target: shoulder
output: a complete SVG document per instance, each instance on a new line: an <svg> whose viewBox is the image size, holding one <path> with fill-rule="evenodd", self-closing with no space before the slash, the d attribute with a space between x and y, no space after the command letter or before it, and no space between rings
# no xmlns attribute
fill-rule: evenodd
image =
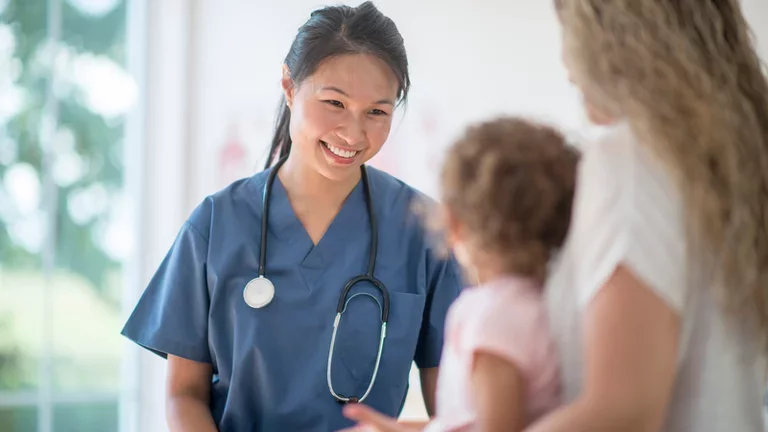
<svg viewBox="0 0 768 432"><path fill-rule="evenodd" d="M452 309L452 324L460 329L459 344L463 349L473 351L480 349L488 350L505 357L527 370L534 366L540 353L546 352L553 343L541 288L538 284L512 280L502 280L487 286L476 287L463 291Z"/></svg>
<svg viewBox="0 0 768 432"><path fill-rule="evenodd" d="M598 140L585 146L577 186L572 223L567 248L572 256L576 287L581 305L587 304L608 280L617 266L622 263L677 308L682 307L685 289L686 249L683 201L671 172L651 150L637 139L627 125L623 124L612 128Z"/></svg>
<svg viewBox="0 0 768 432"><path fill-rule="evenodd" d="M546 321L546 312L542 287L535 283L527 280L514 278L506 278L486 285L463 290L456 302L456 314L471 319L481 332L484 328L499 326L507 328L535 327Z"/></svg>
<svg viewBox="0 0 768 432"><path fill-rule="evenodd" d="M434 203L434 200L422 192L406 183L402 180L376 168L367 166L367 170L371 184L372 193L377 194L389 205L408 205L414 201L425 201L429 203Z"/></svg>
<svg viewBox="0 0 768 432"><path fill-rule="evenodd" d="M207 196L194 208L187 219L186 223L208 240L215 221L233 221L240 220L243 215L261 215L261 199L268 171L261 171L252 176L238 180Z"/></svg>
<svg viewBox="0 0 768 432"><path fill-rule="evenodd" d="M640 143L627 123L621 123L608 129L600 138L584 146L582 160L579 171L579 184L582 197L592 195L607 197L623 197L622 203L630 205L645 204L638 200L655 199L674 205L679 199L676 186L669 171L648 147Z"/></svg>
<svg viewBox="0 0 768 432"><path fill-rule="evenodd" d="M372 199L380 220L386 219L395 223L402 223L401 228L413 229L421 234L425 229L423 222L419 217L419 211L436 203L432 198L401 180L387 173L372 167L368 166L367 170L371 187Z"/></svg>
<svg viewBox="0 0 768 432"><path fill-rule="evenodd" d="M571 231L578 236L594 237L598 232L625 231L626 235L636 235L639 228L662 232L682 230L683 203L671 172L647 146L641 144L627 125L621 124L610 129L599 139L583 146L582 158L578 173L576 193L574 203L574 217Z"/></svg>
<svg viewBox="0 0 768 432"><path fill-rule="evenodd" d="M434 199L400 179L375 168L367 167L371 185L371 192L375 210L381 225L388 232L397 232L398 234L385 241L393 242L408 249L409 256L414 257L414 253L420 254L429 274L428 278L435 280L445 278L454 278L458 285L462 284L463 276L459 266L452 254L444 254L435 248L440 242L439 237L440 233L432 231L427 228L424 213L431 210L436 203Z"/></svg>
<svg viewBox="0 0 768 432"><path fill-rule="evenodd" d="M487 315L499 321L504 322L520 324L526 323L536 326L541 323L546 314L546 310L543 298L543 288L540 284L527 279L510 278L499 282L497 286L492 287L497 292L493 297L489 296L485 299Z"/></svg>

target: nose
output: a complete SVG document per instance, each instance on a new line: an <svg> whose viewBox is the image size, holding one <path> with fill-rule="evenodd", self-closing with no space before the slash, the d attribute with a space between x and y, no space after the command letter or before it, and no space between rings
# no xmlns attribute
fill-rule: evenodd
<svg viewBox="0 0 768 432"><path fill-rule="evenodd" d="M337 135L348 145L353 147L365 142L366 139L365 120L353 115L350 115L343 124L341 124L337 131Z"/></svg>

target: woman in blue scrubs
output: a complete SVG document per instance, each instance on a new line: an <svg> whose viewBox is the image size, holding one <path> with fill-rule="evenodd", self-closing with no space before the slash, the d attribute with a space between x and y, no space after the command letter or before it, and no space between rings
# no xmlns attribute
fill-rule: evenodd
<svg viewBox="0 0 768 432"><path fill-rule="evenodd" d="M425 405L431 411L442 345L445 314L462 284L455 260L439 258L431 249L427 234L411 211L414 201L425 197L394 177L370 167L360 168L380 150L389 134L394 110L406 97L410 83L404 42L394 23L368 2L356 7L336 6L316 10L299 30L283 65L282 87L285 95L266 170L232 185L204 200L191 214L125 326L123 334L140 345L168 359L167 420L173 431L334 431L352 425L342 414L343 400L359 400L390 416L397 416L404 404L412 361L420 368ZM246 304L245 286L261 275L272 282L275 291L262 291L267 304ZM354 284L341 302L343 312L328 359L343 288L351 279L368 271L375 255L373 275L385 289L366 282ZM386 333L379 358L383 308L388 310Z"/></svg>

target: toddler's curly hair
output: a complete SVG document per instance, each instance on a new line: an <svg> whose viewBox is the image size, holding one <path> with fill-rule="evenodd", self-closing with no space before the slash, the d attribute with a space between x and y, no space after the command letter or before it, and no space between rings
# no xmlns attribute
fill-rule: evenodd
<svg viewBox="0 0 768 432"><path fill-rule="evenodd" d="M555 128L517 118L503 117L472 125L449 149L441 173L442 202L450 214L467 229L475 247L498 260L504 271L543 280L552 254L564 244L570 222L579 154Z"/></svg>

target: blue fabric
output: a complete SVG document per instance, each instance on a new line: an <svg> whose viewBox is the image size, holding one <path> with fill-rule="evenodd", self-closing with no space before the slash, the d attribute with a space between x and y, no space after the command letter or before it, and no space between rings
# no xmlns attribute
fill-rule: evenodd
<svg viewBox="0 0 768 432"><path fill-rule="evenodd" d="M250 309L243 300L243 287L258 274L263 192L267 171L235 183L204 201L194 210L124 327L122 335L164 357L168 354L213 364L211 411L220 431L331 431L351 426L341 413L342 406L330 395L326 380L326 367L334 318L341 290L349 279L366 272L369 254L370 230L361 181L355 188L319 243L315 247L293 211L281 182L275 179L269 216L266 273L277 289L273 301L263 309ZM391 299L389 322L378 376L366 404L392 417L400 414L407 390L411 362L424 369L438 366L442 349L444 323L448 307L458 295L462 281L455 260L438 259L431 249L428 237L410 206L423 196L390 175L369 167L370 186L379 227L379 244L375 276L385 284ZM378 305L370 297L358 295L351 299L338 331L332 369L335 392L360 398L366 389L375 364L380 326ZM360 284L350 293L367 292L382 298L371 285Z"/></svg>

